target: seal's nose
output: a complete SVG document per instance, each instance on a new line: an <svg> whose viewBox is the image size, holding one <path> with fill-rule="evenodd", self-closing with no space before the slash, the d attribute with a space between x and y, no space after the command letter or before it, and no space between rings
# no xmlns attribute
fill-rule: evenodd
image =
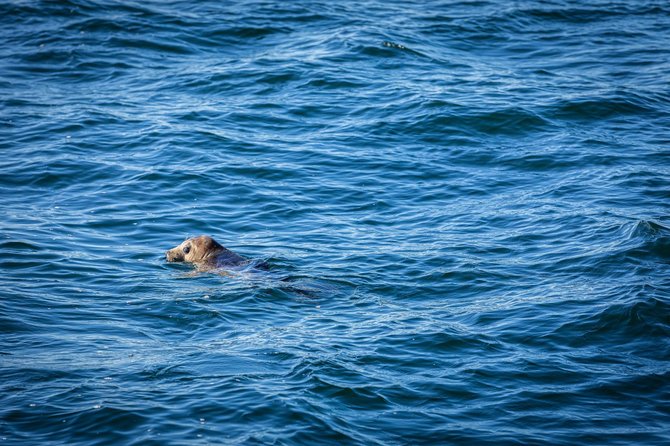
<svg viewBox="0 0 670 446"><path fill-rule="evenodd" d="M183 255L181 255L181 251L176 248L174 248L169 250L165 252L165 257L168 262L180 262L184 261Z"/></svg>

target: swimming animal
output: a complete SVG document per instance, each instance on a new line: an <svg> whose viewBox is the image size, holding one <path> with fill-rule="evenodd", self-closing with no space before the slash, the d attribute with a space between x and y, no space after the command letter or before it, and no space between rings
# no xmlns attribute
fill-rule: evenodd
<svg viewBox="0 0 670 446"><path fill-rule="evenodd" d="M194 264L199 271L207 271L219 268L238 266L248 261L247 259L229 250L220 244L210 236L200 235L200 236L189 238L174 248L168 250L165 255L168 262L186 262Z"/></svg>

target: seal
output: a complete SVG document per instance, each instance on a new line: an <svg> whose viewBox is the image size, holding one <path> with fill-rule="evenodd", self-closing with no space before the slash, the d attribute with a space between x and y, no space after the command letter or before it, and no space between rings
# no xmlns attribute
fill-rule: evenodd
<svg viewBox="0 0 670 446"><path fill-rule="evenodd" d="M165 255L168 262L184 262L193 263L199 271L206 271L229 266L237 266L246 262L247 259L225 248L210 236L201 235L186 240L174 248L168 250Z"/></svg>

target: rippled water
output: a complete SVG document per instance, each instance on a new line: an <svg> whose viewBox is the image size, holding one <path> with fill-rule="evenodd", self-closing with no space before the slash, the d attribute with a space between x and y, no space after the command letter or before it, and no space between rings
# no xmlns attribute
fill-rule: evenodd
<svg viewBox="0 0 670 446"><path fill-rule="evenodd" d="M670 8L666 1L256 2L152 2L74 0L57 2L13 1L0 3L0 215L0 436L3 444L509 444L670 444ZM245 270L231 275L193 274L190 266L165 263L164 250L200 233L209 234L234 251L269 265L269 271Z"/></svg>

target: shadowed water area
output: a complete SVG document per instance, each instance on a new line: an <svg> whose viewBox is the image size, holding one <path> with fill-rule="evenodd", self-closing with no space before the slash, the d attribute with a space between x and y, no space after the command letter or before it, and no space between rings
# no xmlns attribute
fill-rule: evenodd
<svg viewBox="0 0 670 446"><path fill-rule="evenodd" d="M0 2L0 433L1 444L134 445L278 444L670 445L670 7L666 1L389 1L299 2L16 1ZM253 264L225 275L193 272L191 265L166 263L164 251L197 234L208 234Z"/></svg>

